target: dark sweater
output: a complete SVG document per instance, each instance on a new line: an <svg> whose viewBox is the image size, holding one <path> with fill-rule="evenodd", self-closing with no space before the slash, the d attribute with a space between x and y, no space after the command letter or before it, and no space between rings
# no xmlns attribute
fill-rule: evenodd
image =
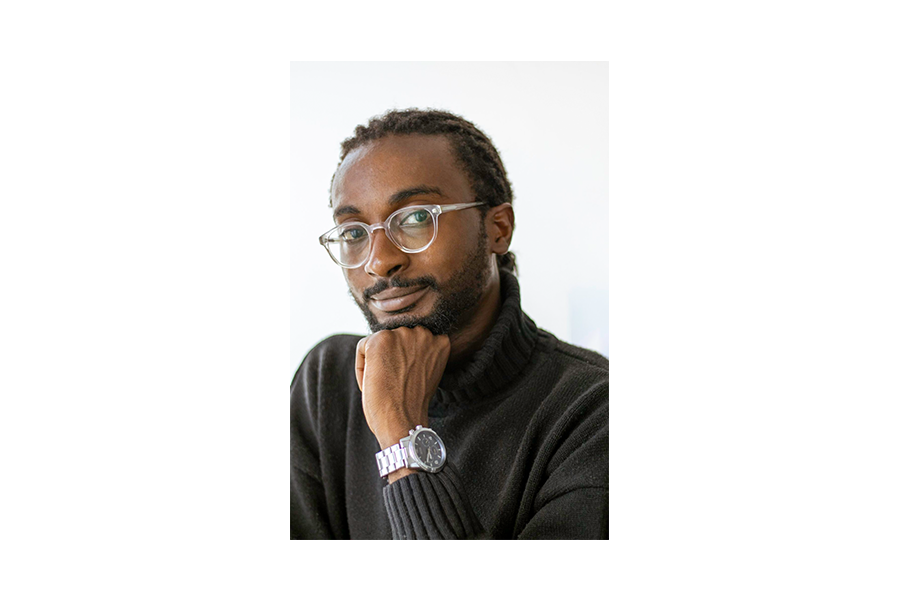
<svg viewBox="0 0 900 600"><path fill-rule="evenodd" d="M521 310L518 283L513 275L501 273L503 306L484 346L460 370L445 373L430 404L428 425L444 440L449 458L443 470L435 475L419 471L389 484L379 476L374 456L381 448L367 425L355 376L355 348L360 336L337 335L324 340L309 352L291 383L291 539L325 538L384 539L451 539L474 538L566 539L579 538L608 539L608 360L597 353L562 342L536 326Z"/></svg>

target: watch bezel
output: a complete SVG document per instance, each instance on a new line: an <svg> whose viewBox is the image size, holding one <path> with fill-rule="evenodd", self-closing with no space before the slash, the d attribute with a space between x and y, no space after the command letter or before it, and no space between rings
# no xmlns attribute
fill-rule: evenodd
<svg viewBox="0 0 900 600"><path fill-rule="evenodd" d="M435 473L440 471L446 463L447 457L446 447L441 437L431 428L417 428L410 436L407 448L407 454L411 468L416 468L431 473ZM424 432L429 432L435 436L441 448L441 463L436 467L431 467L425 464L419 457L415 450L415 442L419 435Z"/></svg>

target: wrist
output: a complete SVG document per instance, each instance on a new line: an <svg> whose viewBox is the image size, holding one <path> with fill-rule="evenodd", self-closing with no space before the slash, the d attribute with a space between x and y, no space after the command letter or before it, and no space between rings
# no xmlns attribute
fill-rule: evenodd
<svg viewBox="0 0 900 600"><path fill-rule="evenodd" d="M401 425L393 424L389 427L386 427L374 433L382 450L387 448L396 444L402 439L410 435L410 431L415 429L417 426L428 427L427 419L423 419L421 422L411 422L407 425Z"/></svg>
<svg viewBox="0 0 900 600"><path fill-rule="evenodd" d="M382 450L375 455L380 476L387 478L390 484L418 470L430 473L436 473L442 469L447 459L447 453L445 445L436 432L429 428L420 425L401 434L393 435L389 438L381 438L380 443ZM397 436L402 436L396 443Z"/></svg>
<svg viewBox="0 0 900 600"><path fill-rule="evenodd" d="M392 472L388 476L388 484L393 483L399 479L400 479L416 472L409 468L405 467Z"/></svg>

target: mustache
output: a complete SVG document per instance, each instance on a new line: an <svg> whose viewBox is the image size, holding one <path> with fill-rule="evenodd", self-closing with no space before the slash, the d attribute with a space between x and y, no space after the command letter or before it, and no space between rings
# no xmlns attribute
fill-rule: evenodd
<svg viewBox="0 0 900 600"><path fill-rule="evenodd" d="M430 287L438 290L435 278L431 276L424 276L413 279L404 280L397 277L390 279L382 279L376 282L376 284L363 291L364 300L367 301L373 296L393 287L399 288L410 287Z"/></svg>

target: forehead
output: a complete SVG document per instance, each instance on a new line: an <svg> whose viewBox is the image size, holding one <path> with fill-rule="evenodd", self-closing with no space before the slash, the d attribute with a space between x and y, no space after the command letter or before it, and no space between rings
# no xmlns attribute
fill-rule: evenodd
<svg viewBox="0 0 900 600"><path fill-rule="evenodd" d="M471 201L472 194L467 176L458 163L450 142L446 137L435 135L405 135L386 137L367 144L350 152L336 173L332 193L334 210L344 205L353 205L363 212L387 207L390 196L403 190L421 187L439 187L444 196L456 202Z"/></svg>

